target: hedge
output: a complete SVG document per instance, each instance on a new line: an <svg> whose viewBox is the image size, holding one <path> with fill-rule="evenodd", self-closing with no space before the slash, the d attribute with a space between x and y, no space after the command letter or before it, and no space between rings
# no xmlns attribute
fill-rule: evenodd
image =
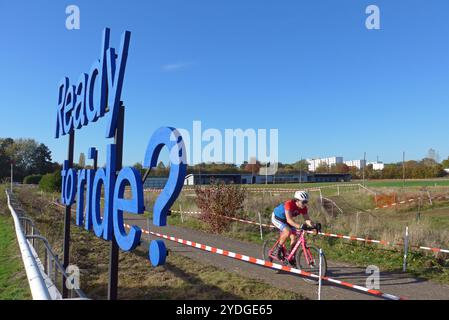
<svg viewBox="0 0 449 320"><path fill-rule="evenodd" d="M23 184L39 184L40 181L42 177L42 175L36 174L34 175L30 175L25 177L23 181Z"/></svg>
<svg viewBox="0 0 449 320"><path fill-rule="evenodd" d="M55 171L57 172L46 174L42 177L42 178L39 183L39 187L42 191L49 192L60 192L61 188L62 180L60 171Z"/></svg>

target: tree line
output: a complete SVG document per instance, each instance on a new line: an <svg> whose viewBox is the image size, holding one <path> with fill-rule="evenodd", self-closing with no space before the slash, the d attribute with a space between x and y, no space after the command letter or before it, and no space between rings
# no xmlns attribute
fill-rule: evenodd
<svg viewBox="0 0 449 320"><path fill-rule="evenodd" d="M10 180L10 174L11 162L13 165L14 177L14 181L21 183L26 176L35 175L44 175L60 169L60 165L56 162L52 162L51 152L45 144L40 143L33 139L22 139L0 138L0 181Z"/></svg>
<svg viewBox="0 0 449 320"><path fill-rule="evenodd" d="M372 164L367 165L364 170L353 166L349 166L343 163L329 166L322 164L316 168L316 173L334 173L351 174L353 179L361 179L364 175L366 179L402 179L405 174L405 179L433 178L442 177L448 174L444 170L444 168L449 168L449 158L440 163L431 158L425 158L419 161L413 160L395 163L385 164L383 170L374 170ZM252 174L257 175L260 169L265 167L266 164L258 161L254 163L245 162L241 165L218 163L201 163L193 165L189 165L187 169L187 175L192 173L199 174ZM277 175L288 174L292 174L309 173L307 160L301 160L290 164L278 163ZM156 168L152 169L150 176L161 177L166 177L169 173L169 169L161 161ZM143 174L146 170L142 168L141 163L136 163L134 167L140 169Z"/></svg>
<svg viewBox="0 0 449 320"><path fill-rule="evenodd" d="M61 166L58 162L53 162L51 152L47 146L32 139L22 139L0 138L0 182L10 178L10 163L14 164L14 181L23 182L25 177L34 176L28 182L38 183L41 176L55 172L55 180L59 181ZM362 178L363 174L368 179L401 179L404 174L406 179L433 178L446 176L445 168L449 168L449 158L444 160L440 163L437 158L428 156L419 161L411 160L404 162L385 164L383 170L374 170L372 165L367 165L364 170L354 167L350 167L343 163L330 166L322 164L316 169L316 173L350 173L354 179ZM201 163L187 166L187 174L205 174L258 174L260 169L268 164L257 161L253 163L245 162L241 165L221 163ZM286 174L296 174L309 172L307 160L301 160L293 163L277 163L277 175ZM159 177L168 177L170 168L161 161L157 166L151 170L150 176ZM85 165L85 155L80 153L79 162L73 166L77 168L90 167ZM139 162L133 166L140 170L143 176L146 171Z"/></svg>

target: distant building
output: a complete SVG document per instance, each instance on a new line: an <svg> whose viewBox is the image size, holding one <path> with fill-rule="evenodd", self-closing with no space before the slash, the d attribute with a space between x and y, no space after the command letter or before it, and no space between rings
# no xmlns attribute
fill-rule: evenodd
<svg viewBox="0 0 449 320"><path fill-rule="evenodd" d="M352 177L351 174L347 174L329 173L313 173L308 175L308 182L346 182L351 181Z"/></svg>
<svg viewBox="0 0 449 320"><path fill-rule="evenodd" d="M267 175L259 175L243 174L241 184L261 184L270 183L268 184L277 183L296 183L307 182L308 176L306 172L302 172L301 174L289 174Z"/></svg>
<svg viewBox="0 0 449 320"><path fill-rule="evenodd" d="M330 167L339 163L343 163L343 157L338 157L334 156L336 157L323 158L315 159L307 159L308 165L308 170L311 172L315 172L317 168L321 165L326 165Z"/></svg>
<svg viewBox="0 0 449 320"><path fill-rule="evenodd" d="M242 182L242 175L240 174L188 174L185 178L184 185L202 185L211 184L212 181L223 182L226 184L233 183L237 184L241 184Z"/></svg>
<svg viewBox="0 0 449 320"><path fill-rule="evenodd" d="M373 170L383 170L384 168L384 163L382 162L368 162L367 165L371 165L373 166Z"/></svg>
<svg viewBox="0 0 449 320"><path fill-rule="evenodd" d="M344 165L345 164L350 167L355 167L359 169L363 169L366 165L366 160L362 160L364 159L360 160L352 160L344 161Z"/></svg>
<svg viewBox="0 0 449 320"><path fill-rule="evenodd" d="M352 177L350 174L326 173L302 173L301 175L297 174L262 175L240 174L188 174L185 179L184 185L205 185L209 184L214 180L223 182L227 184L229 183L242 184L253 184L296 183L319 182L343 182L350 181Z"/></svg>
<svg viewBox="0 0 449 320"><path fill-rule="evenodd" d="M144 183L143 187L145 188L143 189L151 188L160 189L164 187L168 179L167 177L147 177L147 178Z"/></svg>

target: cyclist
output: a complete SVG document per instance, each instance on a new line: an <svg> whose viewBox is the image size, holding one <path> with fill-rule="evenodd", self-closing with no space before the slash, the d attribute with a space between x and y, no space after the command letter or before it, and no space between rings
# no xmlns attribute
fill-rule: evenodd
<svg viewBox="0 0 449 320"><path fill-rule="evenodd" d="M296 234L290 231L301 228L301 225L295 222L293 218L299 215L303 215L306 225L314 229L316 226L311 220L308 214L307 204L309 200L309 194L305 191L296 191L293 199L289 200L278 205L274 210L272 214L272 224L281 231L280 239L278 244L272 253L280 258L281 251L280 249L289 236L290 238L290 246L292 249L297 239Z"/></svg>

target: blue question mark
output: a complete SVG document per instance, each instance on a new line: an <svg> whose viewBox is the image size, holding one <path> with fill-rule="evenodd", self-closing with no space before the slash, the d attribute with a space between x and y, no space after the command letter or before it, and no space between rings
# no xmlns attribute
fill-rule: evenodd
<svg viewBox="0 0 449 320"><path fill-rule="evenodd" d="M147 146L143 166L150 169L156 167L159 156L161 151L164 146L168 147L170 160L170 170L168 180L162 191L156 200L153 209L153 224L157 226L165 226L168 212L180 193L183 186L187 168L186 159L186 151L184 142L181 135L177 129L170 127L161 127L154 132ZM166 248L165 243L161 240L151 240L149 247L149 257L152 265L157 266L165 263L166 255Z"/></svg>

